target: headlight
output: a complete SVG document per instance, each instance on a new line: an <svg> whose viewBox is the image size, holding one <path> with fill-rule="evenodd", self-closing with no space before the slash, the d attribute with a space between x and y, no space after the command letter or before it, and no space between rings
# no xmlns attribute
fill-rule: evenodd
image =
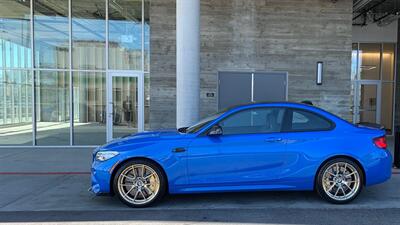
<svg viewBox="0 0 400 225"><path fill-rule="evenodd" d="M110 159L118 155L120 153L113 151L100 151L96 153L95 159L98 161L105 161Z"/></svg>

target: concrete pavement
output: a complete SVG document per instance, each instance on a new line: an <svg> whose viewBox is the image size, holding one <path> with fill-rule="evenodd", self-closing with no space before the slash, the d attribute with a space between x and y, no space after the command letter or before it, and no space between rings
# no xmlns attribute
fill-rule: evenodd
<svg viewBox="0 0 400 225"><path fill-rule="evenodd" d="M168 225L172 224L177 225L202 224L200 225L233 224L241 225L250 224L272 224L281 225L310 224L336 225L340 224L373 225L390 225L397 224L400 219L400 209L382 209L378 210L374 209L338 210L316 209L311 210L305 209L218 209L210 210L208 209L188 210L143 210L121 211L85 211L74 213L62 211L46 212L22 212L0 213L1 220L8 223L31 224L83 224L87 225L96 224L122 224L145 225Z"/></svg>
<svg viewBox="0 0 400 225"><path fill-rule="evenodd" d="M277 209L281 208L290 209L371 209L400 208L400 175L396 174L389 182L379 185L364 189L362 194L352 204L344 205L335 205L324 202L314 192L267 192L210 194L182 195L167 196L160 204L146 210L163 210L230 209ZM80 211L103 210L132 210L119 202L116 197L104 196L95 196L87 192L90 182L89 175L2 175L0 178L0 211Z"/></svg>

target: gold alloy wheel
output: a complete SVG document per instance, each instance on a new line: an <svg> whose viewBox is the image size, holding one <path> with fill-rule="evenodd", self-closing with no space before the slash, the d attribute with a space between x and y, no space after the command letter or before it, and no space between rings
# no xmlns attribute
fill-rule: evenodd
<svg viewBox="0 0 400 225"><path fill-rule="evenodd" d="M136 164L129 166L122 171L118 178L117 183L118 190L122 198L128 202L134 205L142 205L147 203L153 200L157 195L160 189L160 179L155 170L148 166L143 164Z"/></svg>
<svg viewBox="0 0 400 225"><path fill-rule="evenodd" d="M350 199L355 196L360 188L361 182L360 175L356 168L352 165L348 163L344 162L336 162L328 167L323 173L322 182L323 189L326 194L331 198L337 201L344 201Z"/></svg>

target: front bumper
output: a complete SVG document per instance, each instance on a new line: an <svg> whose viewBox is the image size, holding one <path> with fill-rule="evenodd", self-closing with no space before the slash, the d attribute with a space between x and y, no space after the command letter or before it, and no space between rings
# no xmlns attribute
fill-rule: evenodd
<svg viewBox="0 0 400 225"><path fill-rule="evenodd" d="M113 158L103 162L101 162L94 160L93 161L91 169L91 187L88 189L95 194L98 195L111 194L112 176L115 167L119 162L120 161L118 156L117 156Z"/></svg>

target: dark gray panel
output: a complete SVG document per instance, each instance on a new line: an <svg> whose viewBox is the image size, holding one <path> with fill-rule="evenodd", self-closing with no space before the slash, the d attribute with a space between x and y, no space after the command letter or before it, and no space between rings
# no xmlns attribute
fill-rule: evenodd
<svg viewBox="0 0 400 225"><path fill-rule="evenodd" d="M254 73L254 102L269 102L286 101L286 91L287 77L285 73L270 72L272 73Z"/></svg>
<svg viewBox="0 0 400 225"><path fill-rule="evenodd" d="M251 73L229 72L219 72L219 79L218 100L219 98L218 104L219 110L240 104L245 104L251 102Z"/></svg>

